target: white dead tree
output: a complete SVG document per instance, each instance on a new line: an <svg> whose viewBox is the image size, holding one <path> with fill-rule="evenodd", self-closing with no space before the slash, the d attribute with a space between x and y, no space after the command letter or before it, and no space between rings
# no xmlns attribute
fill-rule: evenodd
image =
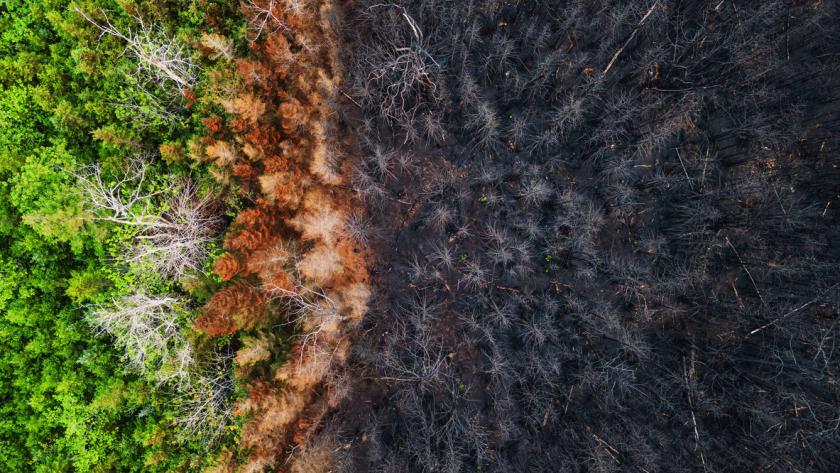
<svg viewBox="0 0 840 473"><path fill-rule="evenodd" d="M179 415L176 419L181 428L181 435L185 438L198 438L209 444L216 441L233 420L232 398L234 383L231 369L233 355L214 352L206 359L199 361L190 343L182 333L186 313L184 307L179 299L162 295L148 295L141 292L136 292L127 296L116 298L109 305L96 307L90 314L90 320L101 332L113 336L115 345L123 349L128 368L149 376L162 386L166 386L174 392Z"/></svg>
<svg viewBox="0 0 840 473"><path fill-rule="evenodd" d="M177 298L155 295L147 295L140 292L114 299L110 305L97 307L91 312L90 321L103 333L107 333L114 337L115 344L124 349L128 367L136 371L145 373L157 371L158 367L171 361L176 361L179 369L167 373L161 382L180 376L185 376L192 362L191 351L186 339L181 334L183 311L181 301Z"/></svg>
<svg viewBox="0 0 840 473"><path fill-rule="evenodd" d="M224 57L223 58L228 61L232 60L234 56L233 45L233 41L222 35L215 33L202 33L201 38L201 45L216 52L210 58L214 60Z"/></svg>
<svg viewBox="0 0 840 473"><path fill-rule="evenodd" d="M249 19L249 28L252 33L252 41L256 41L263 33L271 33L280 29L285 30L289 30L278 16L285 3L277 0L245 0L241 2L242 9L247 12L245 16ZM295 4L301 2L291 2Z"/></svg>
<svg viewBox="0 0 840 473"><path fill-rule="evenodd" d="M96 219L109 221L123 225L140 226L146 225L147 221L154 220L154 216L142 214L151 206L151 199L162 192L146 192L144 185L149 168L149 157L145 155L139 155L130 159L122 176L116 180L110 181L103 179L102 168L98 165L85 166L78 172L70 171L77 181L78 187L85 195L94 211L99 211ZM139 215L137 209L142 209Z"/></svg>
<svg viewBox="0 0 840 473"><path fill-rule="evenodd" d="M288 304L289 322L300 326L302 330L301 357L305 353L307 346L316 346L321 335L329 326L332 331L337 324L344 320L334 301L321 291L307 287L296 282L291 290L271 284L264 285L263 290L274 300L282 300Z"/></svg>
<svg viewBox="0 0 840 473"><path fill-rule="evenodd" d="M190 51L186 44L168 35L158 26L149 24L139 16L135 16L136 27L122 30L115 26L104 10L100 10L100 14L104 19L98 21L80 9L74 8L75 12L80 15L87 21L100 30L100 37L108 35L124 40L126 51L138 61L137 74L139 78L147 78L160 85L171 81L181 93L190 89L196 84L199 66L192 61Z"/></svg>
<svg viewBox="0 0 840 473"><path fill-rule="evenodd" d="M232 354L215 351L211 355L210 359L193 371L189 385L177 390L176 403L179 415L175 418L181 429L181 438L199 438L206 444L212 444L219 440L225 431L234 421L232 397L234 393L234 379L232 373L232 363L234 358Z"/></svg>
<svg viewBox="0 0 840 473"><path fill-rule="evenodd" d="M209 254L208 246L216 237L222 225L221 217L216 210L212 196L199 194L196 184L188 179L173 183L173 190L166 192L148 192L143 187L149 167L146 157L139 157L132 160L124 176L112 182L103 178L101 167L95 165L86 167L79 172L74 172L79 188L85 195L95 219L107 221L134 228L136 232L134 242L127 254L127 261L141 265L145 265L167 277L181 277L192 271L198 271Z"/></svg>
<svg viewBox="0 0 840 473"><path fill-rule="evenodd" d="M129 260L140 264L147 263L165 275L173 277L180 277L191 271L200 271L203 262L209 255L208 249L221 227L221 219L215 208L213 198L208 195L199 195L196 185L193 181L188 180L181 182L175 192L164 199L168 210L156 216L155 220L145 226L143 233L136 237L137 244L132 248Z"/></svg>
<svg viewBox="0 0 840 473"><path fill-rule="evenodd" d="M234 383L231 371L232 355L213 352L209 358L195 353L192 345L182 332L189 320L187 307L181 299L166 295L149 294L142 289L136 289L132 294L112 299L110 304L97 306L90 312L89 321L102 332L113 336L115 345L124 350L127 366L174 391L179 414L177 418L183 438L197 438L206 444L215 443L233 422L232 398ZM208 244L214 239L221 227L221 219L216 211L212 197L200 194L195 184L189 180L176 181L165 191L149 191L147 181L151 171L148 156L138 156L131 160L122 177L107 179L99 166L93 165L72 173L95 219L110 222L135 229L135 236L125 258L130 262L147 265L166 277L180 277L190 270L198 270L208 255Z"/></svg>

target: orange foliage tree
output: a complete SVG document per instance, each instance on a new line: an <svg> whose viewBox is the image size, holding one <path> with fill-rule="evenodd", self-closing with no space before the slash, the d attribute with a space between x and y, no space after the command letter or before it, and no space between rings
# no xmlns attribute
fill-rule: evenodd
<svg viewBox="0 0 840 473"><path fill-rule="evenodd" d="M325 408L324 392L328 392L332 363L342 362L349 346L346 335L363 314L368 292L364 254L343 234L344 222L354 198L341 184L341 170L331 167L328 151L340 148L338 142L348 137L328 136L323 130L334 130L335 112L327 108L325 97L336 96L340 69L332 63L334 40L326 19L333 5L325 0L304 3L296 0L242 0L242 10L253 29L249 58L234 61L240 79L235 87L220 85L214 88L228 93L218 100L230 117L226 124L214 117L204 120L213 137L204 142L206 159L215 164L219 178L239 185L233 187L254 205L238 213L223 243L227 252L214 263L214 272L227 284L212 297L193 326L210 336L222 336L261 327L273 299L282 299L287 321L295 324L300 335L285 363L270 376L242 379L249 393L239 407L239 413L252 415L243 428L242 445L250 451L244 471L258 471L275 463L314 429ZM253 371L250 366L239 369L244 377Z"/></svg>
<svg viewBox="0 0 840 473"><path fill-rule="evenodd" d="M265 308L266 299L263 294L250 285L242 281L238 281L233 284L225 287L215 293L205 307L202 314L194 322L193 327L211 336L221 336L231 334L239 330L252 328L259 320Z"/></svg>

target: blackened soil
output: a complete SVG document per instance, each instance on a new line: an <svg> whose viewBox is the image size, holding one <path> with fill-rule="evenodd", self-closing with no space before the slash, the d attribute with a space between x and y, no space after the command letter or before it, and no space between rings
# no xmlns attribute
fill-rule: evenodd
<svg viewBox="0 0 840 473"><path fill-rule="evenodd" d="M347 111L348 124L361 134L363 157L352 182L369 210L354 223L377 260L373 275L375 294L349 369L356 393L330 415L346 471L465 472L833 471L840 462L840 366L837 362L840 247L838 57L838 9L834 2L689 2L426 0L389 3L359 0L346 24L348 82L361 110Z"/></svg>

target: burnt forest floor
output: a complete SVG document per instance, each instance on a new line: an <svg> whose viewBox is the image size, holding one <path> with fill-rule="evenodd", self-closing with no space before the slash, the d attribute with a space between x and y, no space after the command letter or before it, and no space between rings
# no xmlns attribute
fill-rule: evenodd
<svg viewBox="0 0 840 473"><path fill-rule="evenodd" d="M840 305L838 167L838 8L835 2L687 2L676 0L649 2L459 1L433 0L384 2L352 1L344 27L347 106L343 125L358 132L363 156L352 177L353 188L367 208L349 219L349 232L376 257L371 270L372 298L345 374L355 380L352 393L325 419L322 434L342 445L338 463L348 471L431 472L510 471L831 471L840 460L840 393L835 349Z"/></svg>

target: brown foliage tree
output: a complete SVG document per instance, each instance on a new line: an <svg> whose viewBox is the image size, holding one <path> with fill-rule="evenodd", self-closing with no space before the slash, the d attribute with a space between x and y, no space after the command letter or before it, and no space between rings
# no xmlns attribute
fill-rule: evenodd
<svg viewBox="0 0 840 473"><path fill-rule="evenodd" d="M287 159L283 157L279 156L272 156L270 157L266 157L263 161L265 174L272 174L287 171L289 167L289 163Z"/></svg>
<svg viewBox="0 0 840 473"><path fill-rule="evenodd" d="M218 158L233 155L218 145L211 149L221 170L240 178L243 195L253 195L258 182L261 193L252 208L239 212L223 244L229 252L218 259L213 270L224 280L237 280L213 296L194 326L213 337L256 326L270 296L283 299L290 306L298 306L289 317L305 335L288 356L287 364L274 372L274 379L250 379L248 398L239 408L239 413L252 415L242 431L242 446L250 451L244 471L259 471L275 465L291 444L303 442L318 425L324 402L321 387L328 386L334 363L341 363L347 350L345 329L359 319L369 295L364 285L367 277L363 255L341 233L351 197L335 185L341 181L333 175L328 181L326 150L337 148L327 141L339 139L323 130L335 130L325 122L335 116L321 97L336 95L334 87L339 81L327 50L333 42L324 22L326 3L291 0L242 0L243 12L251 25L252 39L250 58L234 60L240 79L236 88L226 88L224 106L233 115L227 127L239 136L236 140L236 160ZM221 122L207 121L208 131L221 135ZM306 240L306 246L298 248L297 240ZM323 171L313 175L313 168Z"/></svg>
<svg viewBox="0 0 840 473"><path fill-rule="evenodd" d="M236 61L237 68L239 75L248 86L262 86L265 80L272 77L272 71L271 67L263 63L250 60L240 59ZM282 77L278 77L277 79L282 79Z"/></svg>
<svg viewBox="0 0 840 473"><path fill-rule="evenodd" d="M228 335L235 333L237 329L236 325L229 313L228 314L213 308L206 308L203 312L193 323L193 328L206 334L212 337L216 337Z"/></svg>
<svg viewBox="0 0 840 473"><path fill-rule="evenodd" d="M272 242L275 238L270 229L264 227L262 228L246 228L225 241L225 248L245 252L252 251L267 245Z"/></svg>
<svg viewBox="0 0 840 473"><path fill-rule="evenodd" d="M230 233L224 243L224 247L247 255L251 252L269 245L277 240L276 227L277 218L272 211L264 207L258 207L241 211L234 222L234 227L242 229L237 232Z"/></svg>
<svg viewBox="0 0 840 473"><path fill-rule="evenodd" d="M291 136L296 136L304 132L306 127L310 121L311 109L308 110L300 101L294 100L280 104L279 110L283 131Z"/></svg>
<svg viewBox="0 0 840 473"><path fill-rule="evenodd" d="M259 169L251 164L245 163L233 165L233 174L241 179L246 182L253 181L260 173Z"/></svg>
<svg viewBox="0 0 840 473"><path fill-rule="evenodd" d="M282 139L278 130L275 129L273 124L264 124L251 129L245 136L247 142L265 152L270 152Z"/></svg>
<svg viewBox="0 0 840 473"><path fill-rule="evenodd" d="M243 282L237 282L220 290L213 295L205 307L202 315L198 317L194 323L194 328L212 336L219 336L231 334L240 329L251 329L260 318L266 302L265 297L251 286Z"/></svg>
<svg viewBox="0 0 840 473"><path fill-rule="evenodd" d="M225 253L214 263L213 270L223 281L228 281L234 277L243 269L243 265L239 258L231 253Z"/></svg>

